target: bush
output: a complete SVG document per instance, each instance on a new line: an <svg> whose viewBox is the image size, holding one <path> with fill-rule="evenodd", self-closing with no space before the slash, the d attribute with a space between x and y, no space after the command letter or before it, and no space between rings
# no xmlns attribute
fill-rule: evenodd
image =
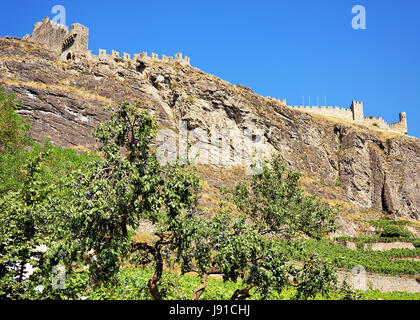
<svg viewBox="0 0 420 320"><path fill-rule="evenodd" d="M397 225L402 226L411 224L407 221L399 220L371 220L369 224L377 228L383 228L384 226L391 225Z"/></svg>
<svg viewBox="0 0 420 320"><path fill-rule="evenodd" d="M15 95L8 95L3 93L4 89L0 87L0 152L1 154L20 151L26 146L30 144L32 140L27 134L30 128L30 126L25 118L16 113L17 108L23 104L15 100Z"/></svg>
<svg viewBox="0 0 420 320"><path fill-rule="evenodd" d="M403 227L402 226L392 225L387 225L383 227L383 229L380 234L381 237L410 237L411 235L411 233Z"/></svg>
<svg viewBox="0 0 420 320"><path fill-rule="evenodd" d="M419 240L414 240L413 242L413 246L414 244L415 248L420 248L420 238Z"/></svg>

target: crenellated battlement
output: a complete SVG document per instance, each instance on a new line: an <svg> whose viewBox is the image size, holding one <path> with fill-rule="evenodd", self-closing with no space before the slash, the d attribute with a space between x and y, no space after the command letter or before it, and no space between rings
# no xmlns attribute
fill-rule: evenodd
<svg viewBox="0 0 420 320"><path fill-rule="evenodd" d="M401 112L399 116L400 117L400 121L389 125L382 117L374 117L372 116L364 117L363 112L363 102L354 100L349 108L345 108L337 106L291 106L286 104L286 99L282 100L270 97L264 98L292 109L310 113L318 114L324 116L332 117L365 124L365 125L374 126L381 129L386 130L407 134L407 127L406 112Z"/></svg>
<svg viewBox="0 0 420 320"><path fill-rule="evenodd" d="M338 106L287 106L295 109L313 113L321 115L335 117L344 119L349 120L353 120L353 114L351 110L350 109L342 108Z"/></svg>
<svg viewBox="0 0 420 320"><path fill-rule="evenodd" d="M119 51L111 50L111 54L107 54L106 50L100 48L96 57L88 48L89 36L89 29L81 24L77 23L71 25L70 30L65 26L52 21L47 16L42 22L38 22L34 24L32 35L25 35L24 40L41 43L55 50L59 51L63 60L75 60L82 55L94 59L107 59L111 60L117 58L127 61L147 60L168 63L172 63L176 62L185 65L190 65L190 58L180 53L175 54L175 58L170 56L162 55L160 59L158 54L152 52L149 57L146 51L138 54L133 54L133 59L129 53L124 52L121 57Z"/></svg>
<svg viewBox="0 0 420 320"><path fill-rule="evenodd" d="M120 58L125 61L133 61L142 60L157 61L166 63L170 63L177 62L186 65L190 65L190 58L186 56L183 57L183 53L178 53L175 55L175 59L171 56L161 55L160 59L158 54L152 52L149 57L147 52L142 52L137 54L133 54L133 59L130 54L124 52L121 57L119 52L112 50L110 56L105 49L99 49L98 57L105 59Z"/></svg>

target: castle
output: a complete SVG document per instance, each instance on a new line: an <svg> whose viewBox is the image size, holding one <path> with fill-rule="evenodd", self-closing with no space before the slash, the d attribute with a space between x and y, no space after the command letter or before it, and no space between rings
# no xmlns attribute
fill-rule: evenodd
<svg viewBox="0 0 420 320"><path fill-rule="evenodd" d="M89 37L89 29L81 24L77 23L72 24L69 32L68 27L52 21L46 16L42 22L34 23L32 35L25 35L24 40L40 43L44 44L50 48L59 52L62 60L77 60L82 57L101 60L106 59L110 60L118 58L127 61L135 61L143 59L170 63L175 62L185 65L190 65L190 58L179 53L175 54L175 58L161 54L161 60L156 53L151 53L150 58L146 52L134 54L132 59L130 54L124 52L121 57L119 51L111 50L111 54L107 54L106 50L100 48L97 56L92 54L91 50L88 49Z"/></svg>
<svg viewBox="0 0 420 320"><path fill-rule="evenodd" d="M321 115L326 116L333 117L367 125L374 126L383 130L387 130L404 134L407 134L407 121L405 112L400 112L398 122L391 124L386 123L382 117L374 117L372 116L364 117L363 107L363 103L359 101L353 101L349 109L329 106L288 106L285 98L283 100L267 97L267 99L272 100L284 106L298 110Z"/></svg>
<svg viewBox="0 0 420 320"><path fill-rule="evenodd" d="M33 32L31 35L25 35L24 40L41 43L59 52L62 60L77 60L81 57L85 57L90 59L105 60L109 60L122 59L122 61L137 61L146 60L159 61L167 63L179 63L183 65L190 65L190 57L183 57L182 53L177 53L174 58L170 56L161 55L161 60L156 53L151 53L150 58L146 52L134 54L132 60L130 54L124 52L121 57L119 51L111 50L110 56L104 49L100 49L97 57L88 49L89 39L89 29L81 24L77 23L72 24L69 32L68 27L52 21L47 17L41 22L34 23ZM358 101L353 101L349 109L337 107L325 106L288 106L285 99L281 100L268 97L267 98L287 107L302 111L333 117L377 127L381 129L400 133L407 134L407 122L405 112L400 112L399 117L400 121L392 124L387 124L382 117L364 117L363 108L363 103Z"/></svg>

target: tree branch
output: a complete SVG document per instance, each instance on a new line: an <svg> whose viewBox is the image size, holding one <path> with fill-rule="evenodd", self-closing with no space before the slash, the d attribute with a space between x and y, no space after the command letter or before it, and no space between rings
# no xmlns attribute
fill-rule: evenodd
<svg viewBox="0 0 420 320"><path fill-rule="evenodd" d="M250 297L249 291L254 287L255 287L255 284L251 283L250 283L243 289L237 289L234 293L230 299L231 300L244 300Z"/></svg>

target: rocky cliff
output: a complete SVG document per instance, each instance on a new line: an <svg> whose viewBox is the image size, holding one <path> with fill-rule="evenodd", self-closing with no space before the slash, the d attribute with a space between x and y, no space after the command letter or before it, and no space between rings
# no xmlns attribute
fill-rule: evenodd
<svg viewBox="0 0 420 320"><path fill-rule="evenodd" d="M247 130L263 132L264 143L262 147L266 153L279 152L289 165L303 174L302 184L309 193L321 196L332 203L340 203L343 207L342 221L345 226L343 234L352 234L364 227L362 222L371 217L380 217L383 211L392 216L420 220L420 140L406 135L384 131L371 127L291 109L274 100L261 97L248 88L238 85L232 85L220 79L189 66L152 61L94 60L82 57L77 61L61 61L58 54L42 45L24 41L17 38L0 38L0 87L5 87L7 92L16 94L23 103L20 113L28 117L32 125L31 136L40 141L47 135L58 146L94 149L92 133L97 124L108 117L102 107L117 104L123 101L131 102L138 99L157 115L162 128L178 133L180 120L185 122L189 131L195 134L199 148L208 150L210 157L214 149L220 147L218 139L205 139L205 133L217 131L241 132ZM236 146L233 140L229 140L228 162L203 166L210 184L214 187L232 179L232 173L239 164L234 161Z"/></svg>

